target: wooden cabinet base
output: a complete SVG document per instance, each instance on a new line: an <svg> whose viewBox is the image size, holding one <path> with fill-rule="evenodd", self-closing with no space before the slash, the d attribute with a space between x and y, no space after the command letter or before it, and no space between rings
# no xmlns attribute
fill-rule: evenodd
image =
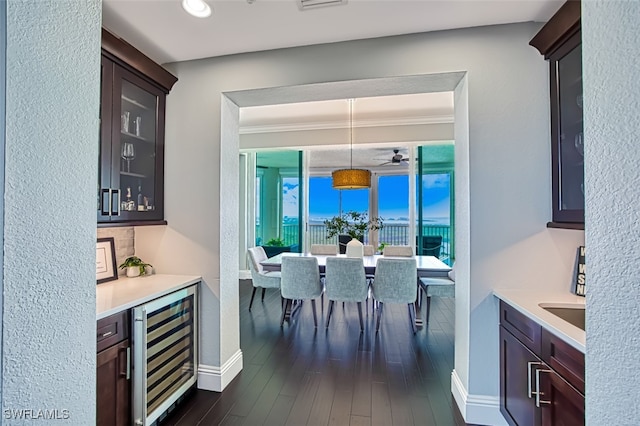
<svg viewBox="0 0 640 426"><path fill-rule="evenodd" d="M99 426L125 426L130 424L131 415L130 412L130 381L128 376L129 339L110 347L102 351L97 354L97 415L96 424Z"/></svg>
<svg viewBox="0 0 640 426"><path fill-rule="evenodd" d="M579 426L585 424L584 407L584 354L553 335L547 330L506 303L501 301L500 306L501 317L500 334L500 411L511 426L553 426L564 425Z"/></svg>

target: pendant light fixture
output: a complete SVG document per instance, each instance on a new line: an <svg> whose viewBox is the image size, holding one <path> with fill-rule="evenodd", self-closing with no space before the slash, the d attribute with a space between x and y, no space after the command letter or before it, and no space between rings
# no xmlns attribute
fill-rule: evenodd
<svg viewBox="0 0 640 426"><path fill-rule="evenodd" d="M371 173L369 170L353 168L353 105L354 99L349 99L350 125L350 169L340 169L332 172L332 185L334 189L359 189L370 188L371 184Z"/></svg>

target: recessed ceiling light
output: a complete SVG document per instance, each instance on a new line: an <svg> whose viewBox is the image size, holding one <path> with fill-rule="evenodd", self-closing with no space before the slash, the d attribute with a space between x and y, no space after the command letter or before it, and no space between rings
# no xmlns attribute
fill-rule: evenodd
<svg viewBox="0 0 640 426"><path fill-rule="evenodd" d="M211 9L209 5L205 1L201 0L182 0L182 6L184 10L193 16L201 18L205 18L211 16Z"/></svg>

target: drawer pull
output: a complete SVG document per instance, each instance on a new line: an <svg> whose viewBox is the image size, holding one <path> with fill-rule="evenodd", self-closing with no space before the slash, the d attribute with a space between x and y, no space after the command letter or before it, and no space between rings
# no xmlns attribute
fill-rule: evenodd
<svg viewBox="0 0 640 426"><path fill-rule="evenodd" d="M543 393L540 389L540 373L552 373L552 370L545 370L537 369L535 373L536 377L535 381L536 387L536 392L534 392L536 396L535 403L536 403L536 407L540 408L541 403L542 404L551 404L551 401L547 401L541 400L541 395L542 397Z"/></svg>
<svg viewBox="0 0 640 426"><path fill-rule="evenodd" d="M108 331L110 332L106 332L101 335L101 338L105 338L115 333L112 331Z"/></svg>
<svg viewBox="0 0 640 426"><path fill-rule="evenodd" d="M536 393L532 391L532 379L531 381L532 373L532 369L531 371L532 366L537 365L542 365L542 363L540 362L528 362L527 365L527 384L528 398L532 398L532 395Z"/></svg>

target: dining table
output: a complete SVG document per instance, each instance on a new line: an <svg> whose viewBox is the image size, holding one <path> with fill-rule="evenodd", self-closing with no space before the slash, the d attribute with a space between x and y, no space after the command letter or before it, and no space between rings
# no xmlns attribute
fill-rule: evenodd
<svg viewBox="0 0 640 426"><path fill-rule="evenodd" d="M412 256L416 261L417 270L416 285L417 286L415 307L416 311L415 319L416 327L420 328L424 325L421 314L422 298L422 293L424 289L419 285L419 279L425 277L447 277L452 268L434 256L416 255ZM302 257L317 257L320 274L324 274L326 266L326 259L329 257L347 257L343 254L333 255L323 255L304 253L284 252L269 258L260 263L265 271L280 271L283 257L287 256ZM393 256L373 255L362 257L366 275L374 276L377 261L381 258L393 258Z"/></svg>

